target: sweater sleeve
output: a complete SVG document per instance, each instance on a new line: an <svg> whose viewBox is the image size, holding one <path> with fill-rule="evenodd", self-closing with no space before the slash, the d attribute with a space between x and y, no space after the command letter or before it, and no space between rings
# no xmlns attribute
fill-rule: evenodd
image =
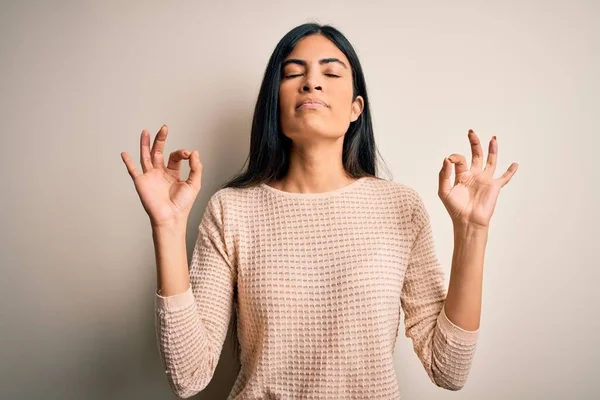
<svg viewBox="0 0 600 400"><path fill-rule="evenodd" d="M413 191L416 201L413 210L412 226L414 239L401 294L401 304L404 311L405 336L412 340L414 350L432 382L440 387L451 390L460 390L466 382L476 348L479 331L467 331L453 324L447 317L444 310L446 294L444 279L444 272L438 259L436 253L429 215L421 197L417 192Z"/></svg>
<svg viewBox="0 0 600 400"><path fill-rule="evenodd" d="M226 336L232 312L235 281L234 266L227 252L223 224L223 214L217 196L213 195L206 208L200 224L189 270L190 278L190 287L183 293L165 297L157 291L155 295L155 320L156 334L161 361L173 392L180 398L188 398L202 391L212 379Z"/></svg>

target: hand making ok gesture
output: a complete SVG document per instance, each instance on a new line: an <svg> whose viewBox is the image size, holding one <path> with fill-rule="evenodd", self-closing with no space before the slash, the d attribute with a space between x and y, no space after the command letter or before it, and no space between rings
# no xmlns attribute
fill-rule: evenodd
<svg viewBox="0 0 600 400"><path fill-rule="evenodd" d="M454 154L444 159L442 168L439 174L439 186L438 195L449 213L454 224L471 225L475 227L488 228L496 204L500 189L507 184L518 169L518 163L512 163L506 172L499 178L493 178L496 166L498 151L497 138L493 136L489 145L489 151L486 166L482 169L483 151L478 136L470 129L468 135L470 141L472 153L472 162L469 170L465 157L461 154ZM455 178L454 185L451 185L450 179L452 172L452 164L455 165Z"/></svg>
<svg viewBox="0 0 600 400"><path fill-rule="evenodd" d="M148 131L143 130L140 139L140 160L142 168L142 173L138 170L128 153L122 151L121 156L133 181L143 206L149 216L152 227L173 224L185 224L195 200L201 188L202 165L200 161L198 151L189 152L185 149L180 149L170 154L167 165L165 167L163 152L168 133L168 127L164 124L155 137L152 149L150 147L150 136ZM183 160L188 160L191 170L187 180L180 180L180 165Z"/></svg>

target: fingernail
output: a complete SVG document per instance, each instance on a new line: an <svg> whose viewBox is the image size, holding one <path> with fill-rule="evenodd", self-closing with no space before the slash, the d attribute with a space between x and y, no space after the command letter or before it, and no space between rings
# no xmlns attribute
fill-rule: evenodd
<svg viewBox="0 0 600 400"><path fill-rule="evenodd" d="M473 133L473 130L471 129L469 129L469 133Z"/></svg>
<svg viewBox="0 0 600 400"><path fill-rule="evenodd" d="M185 151L184 150L184 154L183 152L184 156L188 157L186 156L189 156L189 152Z"/></svg>
<svg viewBox="0 0 600 400"><path fill-rule="evenodd" d="M496 136L494 134L493 139L496 140L497 140Z"/></svg>

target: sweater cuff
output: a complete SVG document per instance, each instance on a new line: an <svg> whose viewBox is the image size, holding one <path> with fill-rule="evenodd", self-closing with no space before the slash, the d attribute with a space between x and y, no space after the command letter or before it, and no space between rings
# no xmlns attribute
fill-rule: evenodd
<svg viewBox="0 0 600 400"><path fill-rule="evenodd" d="M441 331L444 335L446 337L452 338L459 342L466 343L473 343L477 342L480 330L480 328L474 331L466 330L456 325L451 321L448 318L445 312L445 304L438 317L437 322L439 327Z"/></svg>
<svg viewBox="0 0 600 400"><path fill-rule="evenodd" d="M189 287L185 292L174 295L168 296L163 296L158 293L158 291L155 292L155 303L157 308L163 310L169 310L169 311L187 308L195 302L192 290L191 283Z"/></svg>

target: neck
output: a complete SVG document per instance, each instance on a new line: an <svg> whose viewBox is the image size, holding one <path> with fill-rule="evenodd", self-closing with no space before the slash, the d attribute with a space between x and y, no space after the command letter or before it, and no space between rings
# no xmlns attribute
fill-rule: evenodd
<svg viewBox="0 0 600 400"><path fill-rule="evenodd" d="M347 185L357 180L349 176L343 168L342 159L343 137L339 140L325 144L321 143L317 146L298 146L292 145L290 152L290 166L287 175L279 181L273 183L270 185L283 191L301 193L316 193L325 192L338 189Z"/></svg>

